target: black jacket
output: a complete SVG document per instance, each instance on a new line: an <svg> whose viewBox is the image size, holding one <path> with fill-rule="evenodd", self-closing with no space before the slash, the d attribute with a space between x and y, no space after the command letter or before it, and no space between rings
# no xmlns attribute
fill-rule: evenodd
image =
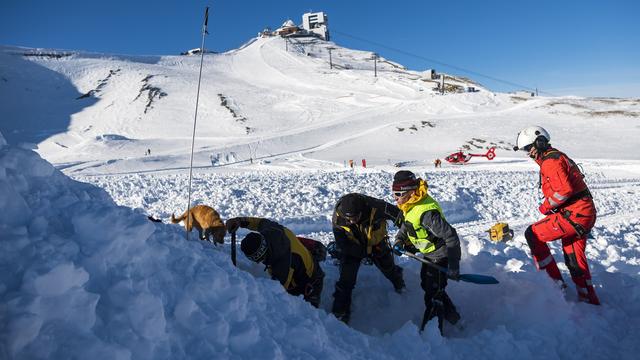
<svg viewBox="0 0 640 360"><path fill-rule="evenodd" d="M350 224L345 218L341 216L338 210L343 197L337 202L332 218L332 225L337 247L339 248L343 255L347 255L364 258L372 253L376 247L384 246L388 237L387 230L387 219L399 223L402 218L402 213L399 208L385 201L362 194L355 194L364 201L365 207L361 216L358 224Z"/></svg>
<svg viewBox="0 0 640 360"><path fill-rule="evenodd" d="M273 279L279 281L291 295L299 295L304 293L305 287L320 270L319 265L312 257L310 253L289 229L271 220L260 218L244 217L241 222L241 226L258 232L263 235L268 245L266 258L264 262Z"/></svg>
<svg viewBox="0 0 640 360"><path fill-rule="evenodd" d="M449 262L449 268L454 269L459 269L459 263L461 256L461 251L459 238L456 231L440 214L437 210L430 210L423 213L420 218L420 223L425 230L429 233L429 240L437 246L434 251L424 255L428 259L435 261L447 257ZM404 244L406 249L410 250L412 245L407 235L407 231L412 231L413 227L407 223L403 223L396 236L396 242L400 241Z"/></svg>

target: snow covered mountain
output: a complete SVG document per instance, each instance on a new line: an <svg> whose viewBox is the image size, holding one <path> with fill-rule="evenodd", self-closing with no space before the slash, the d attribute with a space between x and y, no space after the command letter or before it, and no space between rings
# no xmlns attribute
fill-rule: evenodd
<svg viewBox="0 0 640 360"><path fill-rule="evenodd" d="M640 102L636 99L532 98L490 92L471 81L446 75L447 90L463 90L470 85L481 91L440 95L432 89L439 83L430 74L407 70L396 64L380 58L374 78L372 53L341 48L335 44L313 39L291 39L288 46L281 37L255 39L237 50L205 56L196 135L195 166L211 166L211 158L243 160L263 158L276 163L289 163L292 158L304 162L327 162L324 166L342 166L345 160L366 158L371 165L411 161L430 162L460 148L477 149L498 146L498 158L514 156L507 152L520 129L532 123L544 126L559 137L565 150L587 158L638 159L634 138L639 137ZM181 167L190 152L200 56L133 57L4 47L2 51L0 93L5 102L2 131L7 138L38 144L38 152L55 164L69 166L67 172L110 173L126 168L149 169ZM150 161L145 155L148 148L152 155L162 156L163 161ZM333 70L329 68L328 47L332 47ZM598 127L607 127L607 133L597 132ZM617 143L615 152L611 150L611 143Z"/></svg>
<svg viewBox="0 0 640 360"><path fill-rule="evenodd" d="M380 58L375 78L370 52L347 49L323 41L298 39L285 46L283 38L259 38L232 52L205 55L195 148L192 202L216 206L223 218L244 215L272 218L299 234L327 242L332 240L330 215L337 198L349 192L361 192L391 201L389 186L397 165L414 171L428 181L430 190L461 237L463 255L461 272L494 275L501 283L492 287L453 282L448 289L464 320L464 328L447 328L443 338L433 321L422 334L417 327L424 309L418 263L405 257L395 259L403 268L409 291L397 295L376 268L362 265L354 295L350 328L329 315L338 268L330 258L322 264L326 274L320 310L289 294L239 253L237 269L229 261L230 245L218 246L185 240L183 227L147 221L146 214L165 219L185 209L199 56L128 56L5 47L0 48L0 210L0 359L42 358L157 359L165 358L330 359L463 358L498 359L635 358L640 350L636 340L640 327L640 162L636 149L640 126L640 99L523 97L492 92L466 79L447 76L449 84L474 87L480 91L438 94L430 77ZM600 215L586 249L602 307L579 303L571 285L565 295L532 264L522 231L538 218L537 168L525 155L508 151L519 129L531 124L542 125L551 131L552 142L582 164ZM473 159L469 165L433 169L432 161L460 148L482 153L489 146L497 146L496 160ZM517 234L509 243L492 243L485 232L496 221L507 221ZM369 167L344 168L345 161L364 159ZM562 261L561 248L551 245L557 260ZM333 70L328 65L328 46L332 49Z"/></svg>

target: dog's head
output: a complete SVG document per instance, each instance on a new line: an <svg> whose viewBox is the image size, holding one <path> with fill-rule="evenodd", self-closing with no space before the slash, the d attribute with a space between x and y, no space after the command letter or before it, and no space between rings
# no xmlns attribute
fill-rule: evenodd
<svg viewBox="0 0 640 360"><path fill-rule="evenodd" d="M222 226L218 226L213 228L212 234L213 238L216 243L223 244L224 242L224 238L226 234L226 229L224 225Z"/></svg>

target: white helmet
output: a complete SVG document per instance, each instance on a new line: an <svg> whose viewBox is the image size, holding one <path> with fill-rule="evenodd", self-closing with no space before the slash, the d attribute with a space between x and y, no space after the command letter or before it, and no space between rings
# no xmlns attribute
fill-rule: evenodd
<svg viewBox="0 0 640 360"><path fill-rule="evenodd" d="M526 128L519 132L514 149L515 151L520 150L526 151L524 148L529 145L533 144L538 148L544 148L550 141L550 136L548 132L543 128L539 126L531 126ZM534 144L539 138L545 138L540 140L544 143L540 144Z"/></svg>

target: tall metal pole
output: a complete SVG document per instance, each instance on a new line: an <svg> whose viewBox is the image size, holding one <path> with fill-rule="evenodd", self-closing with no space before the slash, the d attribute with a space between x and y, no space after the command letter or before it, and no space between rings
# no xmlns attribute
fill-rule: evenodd
<svg viewBox="0 0 640 360"><path fill-rule="evenodd" d="M191 154L189 171L188 192L187 217L185 220L187 225L194 220L190 217L190 205L191 193L192 173L194 153L194 148L195 138L197 119L201 78L203 65L203 61L205 50L205 35L209 33L207 32L208 20L208 15L209 7L206 7L204 21L202 29L202 41L200 50L201 52L201 57L199 74L198 81L195 109L194 119L192 140L191 147ZM189 231L186 230L186 237L189 241ZM185 230L187 227L185 225Z"/></svg>
<svg viewBox="0 0 640 360"><path fill-rule="evenodd" d="M374 59L374 77L377 77L377 57L378 55L374 53L373 55Z"/></svg>

